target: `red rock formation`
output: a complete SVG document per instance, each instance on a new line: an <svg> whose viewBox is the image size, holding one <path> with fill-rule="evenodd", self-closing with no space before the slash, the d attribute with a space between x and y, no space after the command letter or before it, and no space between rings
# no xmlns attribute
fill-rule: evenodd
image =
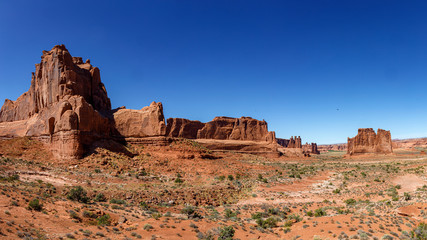
<svg viewBox="0 0 427 240"><path fill-rule="evenodd" d="M134 136L151 136L164 135L165 127L162 108L160 103L138 111L124 109L116 111L113 118L111 111L111 105L105 88L100 79L99 69L92 66L88 60L84 64L81 58L72 57L64 45L56 46L50 51L44 51L40 64L36 64L36 71L33 75L29 91L20 96L16 101L6 100L0 111L0 136L7 137L20 137L24 136L37 137L49 143L55 156L62 159L79 158L96 140L109 139L117 132L123 137ZM129 129L124 130L123 123L127 124ZM118 123L117 130L112 118Z"/></svg>
<svg viewBox="0 0 427 240"><path fill-rule="evenodd" d="M348 138L347 149L347 153L351 155L355 154L366 153L381 153L385 154L392 153L392 143L390 131L383 130L379 128L376 135L375 131L371 128L363 128L358 130L358 135L352 138Z"/></svg>
<svg viewBox="0 0 427 240"><path fill-rule="evenodd" d="M43 51L40 64L36 64L36 71L32 75L31 85L29 91L20 96L16 101L6 100L0 111L0 122L7 122L27 119L47 107L49 107L53 104L58 102L65 97L77 95L83 97L87 103L91 104L94 109L103 113L111 110L111 105L104 86L101 82L99 70L97 67L93 67L89 62L83 63L81 58L72 58L64 45L57 45L50 51Z"/></svg>
<svg viewBox="0 0 427 240"><path fill-rule="evenodd" d="M347 144L343 143L339 144L335 144L323 145L319 145L318 148L320 152L337 151L347 151Z"/></svg>
<svg viewBox="0 0 427 240"><path fill-rule="evenodd" d="M204 127L198 131L197 138L200 139L208 139L231 140L241 140L260 141L275 142L275 136L274 132L269 132L266 121L261 121L247 117L236 118L224 117L216 117L211 121L206 123Z"/></svg>
<svg viewBox="0 0 427 240"><path fill-rule="evenodd" d="M165 136L166 126L163 113L163 107L161 103L152 102L149 106L145 107L140 110L125 109L123 108L116 110L113 114L114 120L114 124L117 131L115 136L122 137L142 137Z"/></svg>
<svg viewBox="0 0 427 240"><path fill-rule="evenodd" d="M203 128L205 124L199 121L194 121L186 119L180 118L169 118L168 120L167 118L167 123L166 136L171 137L181 138L196 139L198 131Z"/></svg>
<svg viewBox="0 0 427 240"><path fill-rule="evenodd" d="M299 137L295 136L295 139L292 135L287 146L285 147L290 148L302 148L301 138L302 137L298 136Z"/></svg>
<svg viewBox="0 0 427 240"><path fill-rule="evenodd" d="M317 144L315 143L310 143L312 144L307 143L302 146L302 148L304 153L313 154L320 154L319 150L318 152Z"/></svg>
<svg viewBox="0 0 427 240"><path fill-rule="evenodd" d="M287 147L289 144L290 140L288 139L276 138L276 142L281 146L283 147Z"/></svg>

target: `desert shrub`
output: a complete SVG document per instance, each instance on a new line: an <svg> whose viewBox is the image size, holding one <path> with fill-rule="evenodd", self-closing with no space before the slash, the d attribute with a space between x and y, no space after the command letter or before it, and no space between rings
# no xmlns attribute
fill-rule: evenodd
<svg viewBox="0 0 427 240"><path fill-rule="evenodd" d="M140 202L140 207L144 210L149 210L150 208L148 204L144 201L142 202Z"/></svg>
<svg viewBox="0 0 427 240"><path fill-rule="evenodd" d="M285 228L290 227L293 225L293 221L291 220L287 220L286 222L285 220L284 226Z"/></svg>
<svg viewBox="0 0 427 240"><path fill-rule="evenodd" d="M105 202L106 200L106 198L104 194L102 193L98 193L95 197L94 201L99 202Z"/></svg>
<svg viewBox="0 0 427 240"><path fill-rule="evenodd" d="M214 237L214 235L212 231L209 231L205 233L199 232L197 233L196 237L200 240L212 240L216 239Z"/></svg>
<svg viewBox="0 0 427 240"><path fill-rule="evenodd" d="M229 209L225 209L224 214L225 218L230 219L228 218L236 217L237 214L236 213Z"/></svg>
<svg viewBox="0 0 427 240"><path fill-rule="evenodd" d="M233 181L234 179L235 178L231 175L227 175L229 176L227 177L229 181Z"/></svg>
<svg viewBox="0 0 427 240"><path fill-rule="evenodd" d="M306 215L310 217L314 216L313 215L313 212L311 210L307 212Z"/></svg>
<svg viewBox="0 0 427 240"><path fill-rule="evenodd" d="M177 177L174 181L175 183L180 184L184 182L180 177Z"/></svg>
<svg viewBox="0 0 427 240"><path fill-rule="evenodd" d="M97 218L97 224L103 226L109 226L111 223L111 218L109 214L106 214Z"/></svg>
<svg viewBox="0 0 427 240"><path fill-rule="evenodd" d="M126 201L121 199L111 199L110 202L112 204L118 204L122 205L126 204Z"/></svg>
<svg viewBox="0 0 427 240"><path fill-rule="evenodd" d="M333 190L333 193L338 194L342 191L341 190L337 188L338 189Z"/></svg>
<svg viewBox="0 0 427 240"><path fill-rule="evenodd" d="M186 214L189 219L203 218L202 217L198 212L197 213L195 207L191 206L186 206L185 208L181 210L181 213Z"/></svg>
<svg viewBox="0 0 427 240"><path fill-rule="evenodd" d="M77 187L72 188L68 194L67 193L67 198L71 200L80 202L85 203L87 203L89 200L88 196L87 198L87 193L81 186L77 186Z"/></svg>
<svg viewBox="0 0 427 240"><path fill-rule="evenodd" d="M75 219L79 221L81 221L81 219L77 213L75 211L71 210L69 212L69 216L73 219Z"/></svg>
<svg viewBox="0 0 427 240"><path fill-rule="evenodd" d="M148 224L145 224L143 228L144 230L148 231L152 229L153 229L152 225Z"/></svg>
<svg viewBox="0 0 427 240"><path fill-rule="evenodd" d="M40 200L36 198L36 199L31 200L29 203L28 207L30 210L41 211L43 209L43 205L38 201Z"/></svg>
<svg viewBox="0 0 427 240"><path fill-rule="evenodd" d="M268 214L264 212L255 212L257 213L253 213L251 217L251 218L256 220L259 219L263 218L268 217Z"/></svg>
<svg viewBox="0 0 427 240"><path fill-rule="evenodd" d="M256 220L257 226L265 229L268 228L272 228L277 227L277 225L278 219L274 217L270 217L264 220L262 219L261 218Z"/></svg>
<svg viewBox="0 0 427 240"><path fill-rule="evenodd" d="M407 201L411 200L411 197L409 193L407 192L405 192L404 195L404 200Z"/></svg>
<svg viewBox="0 0 427 240"><path fill-rule="evenodd" d="M324 216L326 215L326 211L322 208L318 208L320 209L316 209L314 215L315 217L319 217Z"/></svg>
<svg viewBox="0 0 427 240"><path fill-rule="evenodd" d="M90 211L87 211L85 210L82 215L83 215L83 217L87 218L91 218L95 219L99 216L98 215Z"/></svg>
<svg viewBox="0 0 427 240"><path fill-rule="evenodd" d="M225 180L225 176L222 175L218 177L219 182L220 181L224 181Z"/></svg>
<svg viewBox="0 0 427 240"><path fill-rule="evenodd" d="M289 221L290 220L294 220L295 222L299 222L303 219L297 214L292 214L288 216Z"/></svg>
<svg viewBox="0 0 427 240"><path fill-rule="evenodd" d="M227 227L220 228L220 232L219 235L218 240L232 240L233 237L235 232L234 228L231 226L225 226Z"/></svg>
<svg viewBox="0 0 427 240"><path fill-rule="evenodd" d="M352 205L356 204L356 200L352 198L345 200L345 203L348 205Z"/></svg>
<svg viewBox="0 0 427 240"><path fill-rule="evenodd" d="M426 240L427 238L427 224L425 223L420 223L417 228L413 229L410 234L411 234L411 239L422 240Z"/></svg>

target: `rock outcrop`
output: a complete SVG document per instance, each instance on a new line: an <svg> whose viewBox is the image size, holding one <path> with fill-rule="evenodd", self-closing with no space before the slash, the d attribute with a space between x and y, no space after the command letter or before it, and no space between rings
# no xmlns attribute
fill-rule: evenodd
<svg viewBox="0 0 427 240"><path fill-rule="evenodd" d="M92 66L87 60L84 64L81 58L72 57L64 45L57 45L50 51L43 51L40 64L36 64L36 71L32 75L32 79L30 89L15 101L6 99L5 103L0 111L0 122L8 122L27 119L44 109L58 102L66 96L72 96L76 95L81 96L97 111L104 113L111 110L111 104L104 86L100 79L100 73L98 68Z"/></svg>
<svg viewBox="0 0 427 240"><path fill-rule="evenodd" d="M372 128L363 128L358 130L358 135L352 138L348 138L347 149L347 153L351 155L355 154L368 153L376 153L387 154L392 153L392 144L391 135L390 131L383 130L379 128L376 134Z"/></svg>
<svg viewBox="0 0 427 240"><path fill-rule="evenodd" d="M123 137L164 135L165 126L162 108L160 103L150 106L139 111L122 109L112 112L110 100L107 95L106 89L101 81L99 68L91 66L89 59L83 63L82 58L72 57L64 45L57 45L50 51L43 51L40 64L36 64L36 72L32 74L32 79L30 89L15 101L6 99L4 104L0 111L0 137L37 137L48 143L57 158L66 159L80 158L94 142L100 140L111 139L117 134ZM128 124L125 130L124 124Z"/></svg>
<svg viewBox="0 0 427 240"><path fill-rule="evenodd" d="M218 117L207 123L175 118L169 120L166 127L162 104L154 102L149 106L138 110L127 109L123 107L113 110L104 85L101 81L99 69L91 65L89 59L85 62L79 57L72 57L63 44L53 47L51 51L43 51L40 64L36 64L36 70L32 77L30 89L19 97L16 101L6 100L0 111L0 137L36 137L49 144L55 156L62 159L70 159L81 158L92 146L109 146L115 149L126 149L116 142L148 143L168 143L171 139L165 137L175 137L197 139L241 141L233 144L232 148L248 151L261 151L274 150L277 146L274 132L268 132L267 122L245 117L238 118ZM291 143L296 147L301 147L301 141L299 137ZM227 143L223 142L215 145L220 146ZM248 143L243 141L253 141Z"/></svg>
<svg viewBox="0 0 427 240"><path fill-rule="evenodd" d="M275 142L275 133L268 131L267 123L263 119L263 121L258 120L248 117L235 118L225 117L215 117L212 121L205 123L205 126L198 131L197 138L201 139L234 140L262 141L271 142Z"/></svg>
<svg viewBox="0 0 427 240"><path fill-rule="evenodd" d="M164 136L166 132L166 126L163 113L163 107L161 103L152 102L149 106L145 107L140 110L135 110L122 108L115 110L113 114L114 122L115 129L117 130L114 135L117 137L145 137L160 136Z"/></svg>
<svg viewBox="0 0 427 240"><path fill-rule="evenodd" d="M199 121L195 121L181 118L168 118L167 121L166 136L171 137L179 138L196 139L198 131L203 128L205 124Z"/></svg>
<svg viewBox="0 0 427 240"><path fill-rule="evenodd" d="M310 143L312 144L307 143L302 146L302 148L304 153L313 154L320 154L320 151L319 151L316 143Z"/></svg>
<svg viewBox="0 0 427 240"><path fill-rule="evenodd" d="M291 136L291 138L289 139L284 139L278 138L277 137L276 142L283 147L288 148L302 148L301 138L300 136L296 137L298 136Z"/></svg>

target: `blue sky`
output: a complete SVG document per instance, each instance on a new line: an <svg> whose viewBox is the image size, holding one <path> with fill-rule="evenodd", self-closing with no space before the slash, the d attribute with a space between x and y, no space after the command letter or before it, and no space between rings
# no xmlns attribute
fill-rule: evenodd
<svg viewBox="0 0 427 240"><path fill-rule="evenodd" d="M55 44L65 44L72 55L91 59L91 63L100 68L102 78L114 107L124 106L139 109L153 101L162 101L166 117L182 117L206 122L217 116L249 116L267 121L278 137L288 138L292 135L300 135L303 141L323 143L340 143L355 135L361 126L391 130L393 138L427 137L427 109L426 105L427 69L427 1L318 1L229 1L63 1L0 1L0 102L7 98L14 100L29 88L34 64L39 63L42 50L50 50Z"/></svg>

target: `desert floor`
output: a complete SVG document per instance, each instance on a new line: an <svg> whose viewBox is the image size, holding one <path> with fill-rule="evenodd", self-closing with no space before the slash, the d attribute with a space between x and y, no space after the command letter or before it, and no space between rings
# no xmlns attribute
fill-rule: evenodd
<svg viewBox="0 0 427 240"><path fill-rule="evenodd" d="M24 139L0 140L0 239L245 239L411 239L411 235L419 233L427 218L427 155L420 148L406 149L396 149L392 155L368 155L352 157L345 156L345 152L329 152L302 158L281 157L273 158L230 152L212 152L189 140L179 140L165 147L130 145L126 147L136 156L130 157L95 147L91 154L80 160L60 161L54 160L43 144L35 140Z"/></svg>

